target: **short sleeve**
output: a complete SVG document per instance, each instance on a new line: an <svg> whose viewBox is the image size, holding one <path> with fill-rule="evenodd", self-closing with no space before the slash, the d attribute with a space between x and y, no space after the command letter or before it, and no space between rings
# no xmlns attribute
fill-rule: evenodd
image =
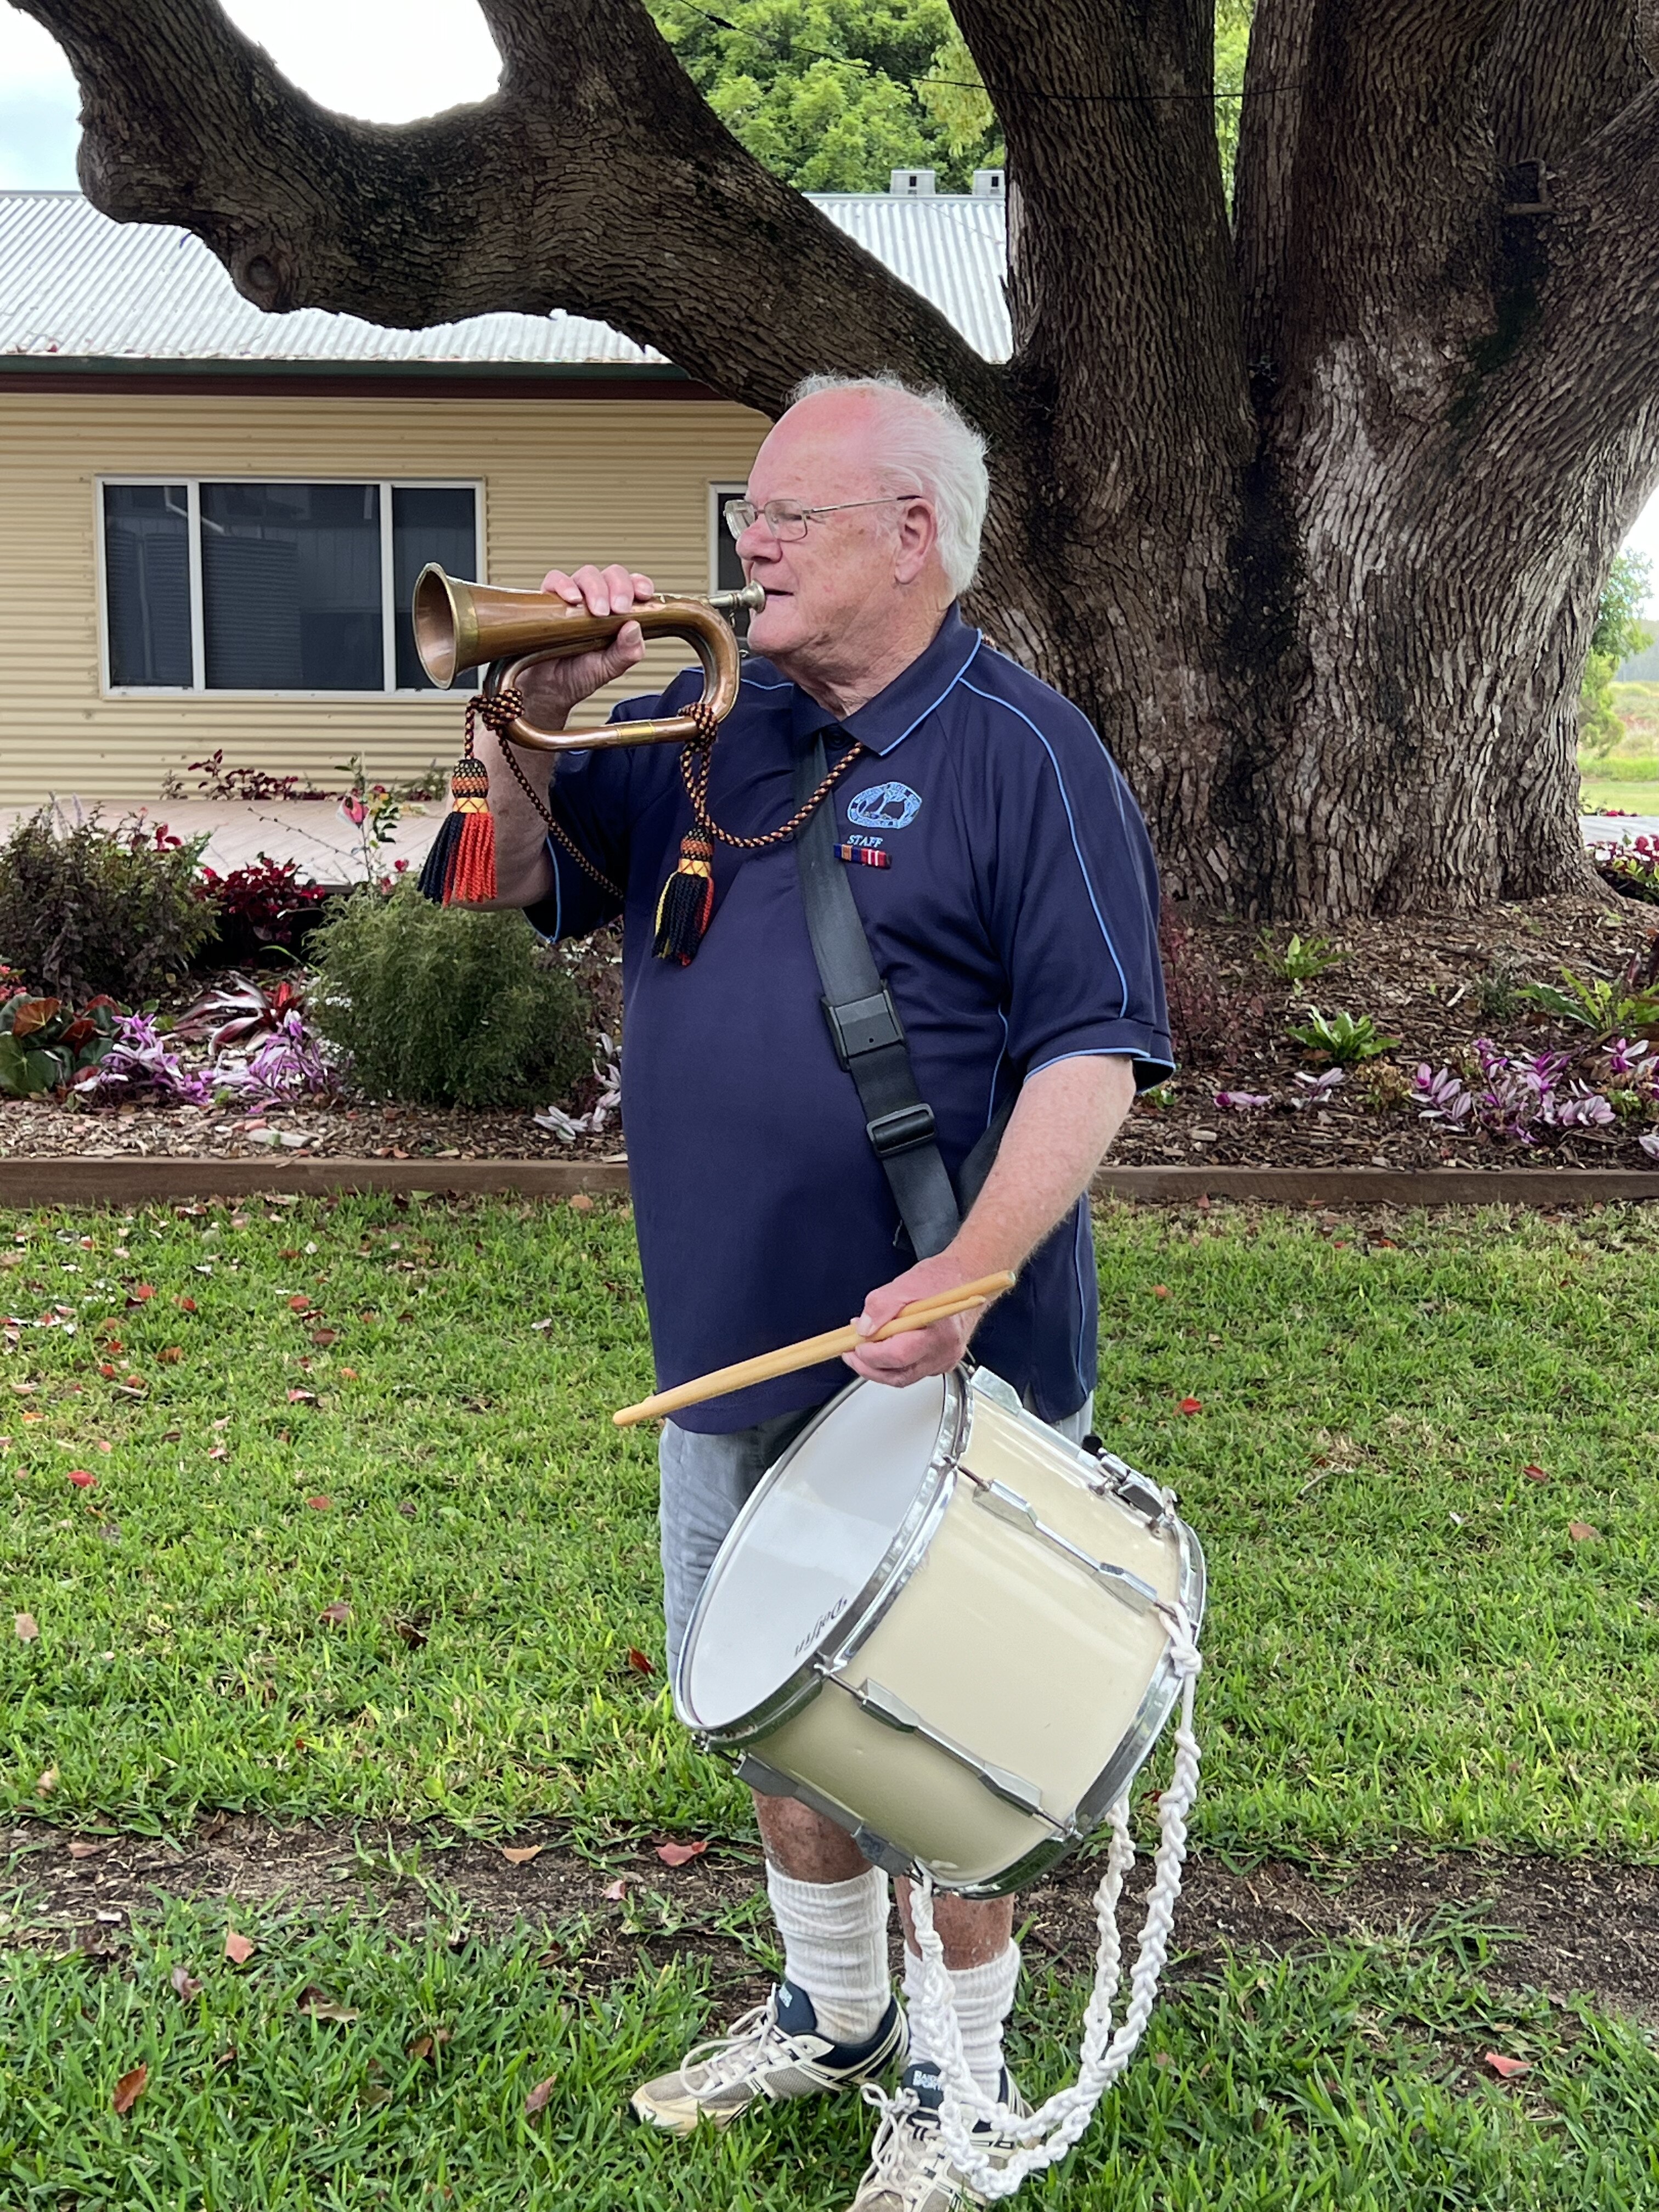
<svg viewBox="0 0 1659 2212"><path fill-rule="evenodd" d="M1024 1078L1060 1060L1084 1055L1123 1055L1133 1060L1138 1089L1161 1083L1174 1069L1158 938L1158 884L1150 837L1126 781L1088 722L1069 707L1057 726L1009 706L1009 727L998 731L990 802L996 824L988 894L990 924L1009 981L1007 1052Z"/></svg>

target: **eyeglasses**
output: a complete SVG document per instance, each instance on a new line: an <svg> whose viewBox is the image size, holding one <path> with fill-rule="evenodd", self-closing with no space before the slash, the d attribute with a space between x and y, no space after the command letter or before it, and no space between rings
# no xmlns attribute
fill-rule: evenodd
<svg viewBox="0 0 1659 2212"><path fill-rule="evenodd" d="M809 523L826 514L875 505L921 500L922 494L905 493L875 499L825 506L805 507L788 500L774 500L759 507L746 500L729 499L723 507L724 520L734 540L757 521L763 520L773 537L780 542L794 542L805 538Z"/></svg>

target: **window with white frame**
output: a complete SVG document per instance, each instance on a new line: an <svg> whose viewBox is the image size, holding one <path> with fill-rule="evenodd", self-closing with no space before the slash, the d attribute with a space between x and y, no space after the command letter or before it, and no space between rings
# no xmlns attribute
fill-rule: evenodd
<svg viewBox="0 0 1659 2212"><path fill-rule="evenodd" d="M428 562L465 577L483 573L480 487L475 483L374 481L108 480L100 484L106 684L110 690L326 694L404 693L433 690L415 651L410 605L415 579Z"/></svg>
<svg viewBox="0 0 1659 2212"><path fill-rule="evenodd" d="M715 483L710 486L710 590L717 592L742 589L747 580L733 540L723 517L726 501L748 495L745 483ZM750 617L747 611L739 611L727 617L737 632L740 642L746 642Z"/></svg>

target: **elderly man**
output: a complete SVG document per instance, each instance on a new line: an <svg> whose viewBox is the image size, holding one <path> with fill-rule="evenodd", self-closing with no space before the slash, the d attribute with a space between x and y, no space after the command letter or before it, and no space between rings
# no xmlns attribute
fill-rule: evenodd
<svg viewBox="0 0 1659 2212"><path fill-rule="evenodd" d="M967 626L955 603L972 580L988 495L982 444L945 398L879 380L810 381L760 447L746 498L726 509L748 577L765 587L738 701L714 747L698 822L680 759L667 748L601 750L563 757L550 794L553 836L485 739L496 825L499 897L555 938L624 916L625 1116L644 1275L660 1387L858 1316L867 1335L913 1299L1007 1268L1021 1279L978 1327L975 1351L1042 1418L1075 1438L1086 1428L1094 1377L1097 1289L1085 1192L1135 1091L1171 1071L1156 945L1156 878L1145 830L1124 782L1082 714ZM632 2097L639 2118L676 2134L731 2121L754 2102L854 2087L900 2065L903 2081L854 2203L860 2212L944 2212L966 2194L939 2142L935 2054L912 2046L888 1969L888 1882L841 1830L796 1801L756 1799L787 1975L763 2007ZM832 1047L789 833L817 742L840 773L825 805L877 968L890 988L950 1175L1012 1103L993 1167L949 1243L912 1266L858 1092ZM846 1375L830 1364L684 1412L661 1437L661 1540L671 1665L718 1547L763 1474ZM1012 2100L1000 2045L1018 1969L1011 1901L939 1897L936 1910L970 2067L984 2091ZM638 662L643 640L629 624L608 649L540 666L527 687L532 718L556 728L579 701ZM953 1367L975 1332L959 1317L862 1347L847 1363L870 1382L899 1386ZM653 590L649 578L617 566L550 573L543 588L599 613L624 611ZM619 715L672 714L696 693L690 678ZM664 890L691 855L678 924L662 925Z"/></svg>

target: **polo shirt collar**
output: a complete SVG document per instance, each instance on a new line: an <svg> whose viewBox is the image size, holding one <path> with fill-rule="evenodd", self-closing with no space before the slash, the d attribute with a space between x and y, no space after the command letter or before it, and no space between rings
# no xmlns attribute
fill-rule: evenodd
<svg viewBox="0 0 1659 2212"><path fill-rule="evenodd" d="M797 687L793 710L793 735L805 740L829 726L839 726L872 754L880 757L891 751L944 701L972 662L982 641L981 634L962 619L957 605L952 602L931 643L887 687L837 726L828 723L825 709Z"/></svg>

